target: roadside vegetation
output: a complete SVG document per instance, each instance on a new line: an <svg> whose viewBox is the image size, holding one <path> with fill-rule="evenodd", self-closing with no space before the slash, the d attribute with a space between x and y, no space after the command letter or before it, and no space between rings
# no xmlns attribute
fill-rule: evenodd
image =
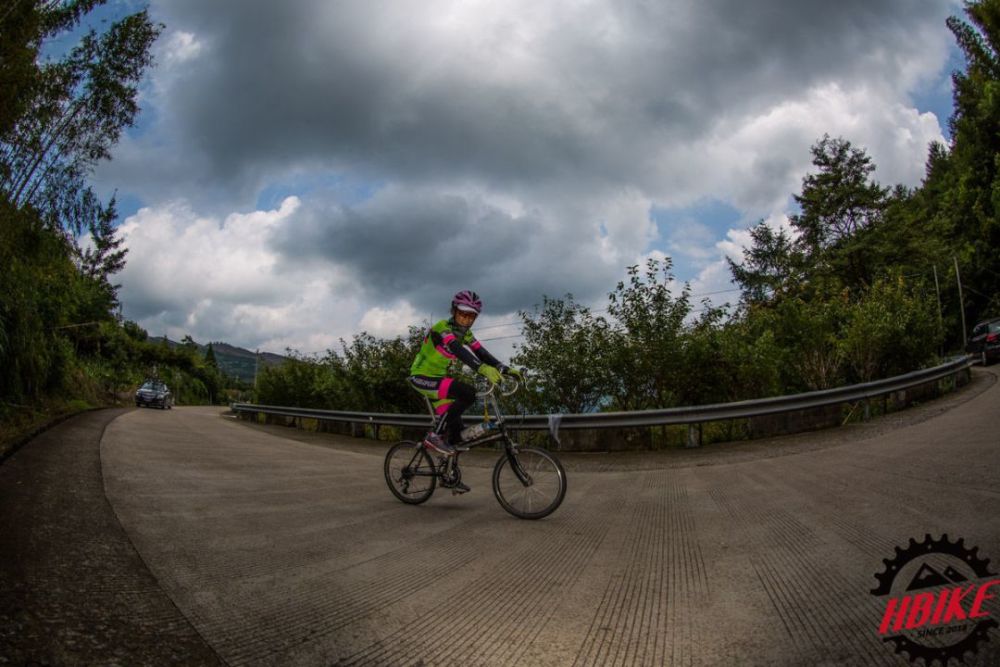
<svg viewBox="0 0 1000 667"><path fill-rule="evenodd" d="M126 256L116 229L116 201L102 202L86 182L93 166L110 157L110 150L138 114L138 85L152 63L151 48L161 30L142 10L106 27L102 33L86 32L75 46L56 59L40 57L45 42L76 30L82 21L102 0L52 1L9 2L0 12L0 198L0 455L32 432L62 415L131 399L131 390L147 375L155 372L172 384L180 402L212 402L224 398L226 383L210 360L187 345L175 350L149 341L146 332L133 323L121 320L114 275L125 266Z"/></svg>
<svg viewBox="0 0 1000 667"><path fill-rule="evenodd" d="M814 169L803 181L789 232L760 223L751 229L752 245L729 268L741 294L729 304L695 303L689 287L674 280L670 258L628 268L626 280L610 288L607 307L594 313L568 295L546 296L534 309L521 313L523 340L513 361L534 371L533 392L524 392L522 409L540 413L627 410L722 402L820 389L894 375L929 365L962 347L963 327L1000 310L1000 0L980 0L947 22L967 62L955 76L949 145L929 146L924 182L916 189L878 184L870 156L846 138L823 136L812 147ZM86 183L89 175L136 118L139 82L152 63L151 48L161 30L143 10L88 35L58 59L44 60L39 56L46 41L74 30L102 0L32 1L0 9L0 226L0 447L59 414L122 401L145 376L155 373L168 382L180 403L221 403L249 387L223 376L210 354L202 353L189 337L177 348L149 338L145 330L121 318L114 276L128 260L116 231L116 201L102 202ZM259 403L388 412L419 412L423 405L403 381L424 328L414 325L407 336L384 340L362 333L321 357L296 355L279 367L261 369L253 397Z"/></svg>

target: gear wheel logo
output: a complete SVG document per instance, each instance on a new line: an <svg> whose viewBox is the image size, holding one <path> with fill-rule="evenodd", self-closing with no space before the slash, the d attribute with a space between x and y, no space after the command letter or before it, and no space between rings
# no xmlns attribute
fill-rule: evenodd
<svg viewBox="0 0 1000 667"><path fill-rule="evenodd" d="M927 534L921 543L911 538L906 548L896 547L893 559L882 559L886 569L874 575L878 585L870 591L873 595L885 598L885 605L878 631L884 642L892 644L896 654L905 654L913 664L922 659L927 667L937 664L946 667L952 659L961 664L967 653L977 653L981 643L990 640L990 631L1000 627L996 618L1000 617L1000 579L989 567L990 560L979 556L978 547L967 548L961 538L952 544L946 533L938 540Z"/></svg>

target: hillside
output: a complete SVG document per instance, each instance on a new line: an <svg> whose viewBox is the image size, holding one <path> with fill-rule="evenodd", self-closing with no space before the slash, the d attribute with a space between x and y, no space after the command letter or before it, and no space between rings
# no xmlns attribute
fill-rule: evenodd
<svg viewBox="0 0 1000 667"><path fill-rule="evenodd" d="M219 369L226 375L248 383L253 383L257 363L254 351L234 346L224 342L211 342ZM259 361L261 367L267 366L271 367L281 365L288 357L268 352L260 352ZM204 355L207 350L207 345L196 343L200 353ZM167 344L171 347L176 347L182 344L166 338ZM163 341L164 337L151 337L150 341L157 342Z"/></svg>

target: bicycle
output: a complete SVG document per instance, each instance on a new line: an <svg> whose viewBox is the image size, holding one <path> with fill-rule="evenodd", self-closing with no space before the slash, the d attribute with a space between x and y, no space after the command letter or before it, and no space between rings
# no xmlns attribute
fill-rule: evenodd
<svg viewBox="0 0 1000 667"><path fill-rule="evenodd" d="M432 455L425 438L419 442L405 440L394 444L387 452L384 464L385 480L393 494L404 503L415 505L427 502L440 482L443 488L454 488L462 480L458 460L462 451L502 440L505 449L493 467L492 482L493 492L501 507L514 516L523 519L540 519L549 515L559 507L565 497L567 486L566 475L562 464L552 453L537 447L522 447L513 440L508 432L496 393L508 396L517 391L521 383L506 376L501 384L480 389L476 395L493 408L494 422L485 415L481 434L458 444L456 454L449 456ZM432 426L428 434L434 433L434 413L427 401L432 418Z"/></svg>

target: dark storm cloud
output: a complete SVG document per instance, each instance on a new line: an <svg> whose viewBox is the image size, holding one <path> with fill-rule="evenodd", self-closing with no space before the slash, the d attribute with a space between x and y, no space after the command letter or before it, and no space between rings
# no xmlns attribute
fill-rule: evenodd
<svg viewBox="0 0 1000 667"><path fill-rule="evenodd" d="M160 10L171 29L191 31L205 48L185 76L176 79L166 98L179 140L192 152L206 156L214 178L232 183L305 161L369 172L373 177L420 181L459 177L529 188L540 179L570 182L586 188L594 184L643 182L649 147L690 139L704 132L719 115L739 114L833 77L872 76L871 66L888 53L907 54L918 28L947 14L941 0L819 1L610 3L608 8L547 5L538 30L520 50L517 31L505 21L458 27L457 34L428 31L447 3L321 2L276 3L266 0L170 3Z"/></svg>
<svg viewBox="0 0 1000 667"><path fill-rule="evenodd" d="M443 195L430 192L394 191L380 193L372 200L354 208L316 201L302 210L291 225L285 227L271 240L288 268L312 260L335 263L364 278L358 282L366 300L383 305L405 300L424 312L439 312L442 304L460 286L489 294L489 307L493 313L510 312L537 302L542 294L557 296L580 287L588 292L608 288L611 275L592 251L586 249L589 240L583 235L573 239L549 229L531 215L514 216L473 196ZM582 271L577 262L585 256L593 263L591 272Z"/></svg>
<svg viewBox="0 0 1000 667"><path fill-rule="evenodd" d="M909 88L943 62L944 17L961 9L952 0L802 1L671 0L618 2L450 0L400 1L356 0L151 0L153 15L167 26L143 106L150 110L139 133L125 139L99 175L103 183L149 205L130 243L130 258L153 267L170 260L175 270L158 281L133 277L131 309L164 326L216 327L211 333L256 331L280 341L303 340L331 310L353 325L372 307L393 312L437 313L458 286L482 292L490 314L504 314L571 291L581 302L600 303L628 265L671 244L709 255L714 245L684 228L665 230L657 244L649 210L718 200L749 217L778 214L808 166L808 145L825 132L857 131L881 146L890 166L922 165L933 120L917 118L907 99ZM212 290L198 276L221 265L248 270L238 281L226 274ZM235 212L272 220L217 234ZM194 277L177 299L156 291L179 275ZM290 194L300 202L280 214L276 204ZM233 246L246 251L220 262L218 255ZM171 206L179 201L190 210L182 215ZM191 257L211 242L213 252Z"/></svg>

